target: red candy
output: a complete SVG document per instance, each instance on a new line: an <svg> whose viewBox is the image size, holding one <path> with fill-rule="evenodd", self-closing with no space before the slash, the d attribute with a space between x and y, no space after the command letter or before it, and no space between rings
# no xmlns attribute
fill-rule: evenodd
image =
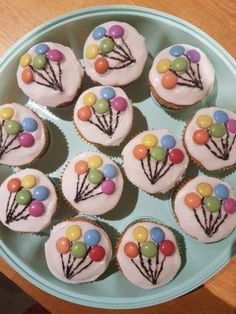
<svg viewBox="0 0 236 314"><path fill-rule="evenodd" d="M174 150L173 148L169 154L169 157L170 161L174 164L178 164L182 162L184 158L184 154L183 154L182 150L178 149L179 148L174 148Z"/></svg>
<svg viewBox="0 0 236 314"><path fill-rule="evenodd" d="M101 74L105 73L108 69L109 68L109 64L106 58L102 57L98 58L97 59L95 62L95 69L97 73Z"/></svg>
<svg viewBox="0 0 236 314"><path fill-rule="evenodd" d="M165 241L162 241L160 245L160 249L161 253L165 256L170 256L174 253L175 249L174 243L172 241L168 240L163 240Z"/></svg>
<svg viewBox="0 0 236 314"><path fill-rule="evenodd" d="M139 144L135 146L133 150L133 154L135 158L140 159L140 160L145 158L147 155L147 151L148 153L147 147L141 144Z"/></svg>
<svg viewBox="0 0 236 314"><path fill-rule="evenodd" d="M7 184L7 188L9 192L14 193L18 191L20 189L21 185L21 181L17 178L14 178L10 180Z"/></svg>
<svg viewBox="0 0 236 314"><path fill-rule="evenodd" d="M89 255L92 261L97 262L101 261L104 257L105 255L105 251L103 247L99 245L95 245L97 246L92 247L89 253Z"/></svg>

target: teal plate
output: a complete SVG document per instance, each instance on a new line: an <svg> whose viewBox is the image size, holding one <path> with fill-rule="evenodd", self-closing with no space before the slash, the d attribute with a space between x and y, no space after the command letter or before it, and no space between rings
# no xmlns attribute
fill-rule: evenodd
<svg viewBox="0 0 236 314"><path fill-rule="evenodd" d="M20 56L34 44L43 41L55 41L72 47L78 57L82 58L82 48L86 38L96 25L111 20L126 21L135 27L146 39L149 52L149 58L144 72L141 78L126 88L127 93L134 103L134 111L135 117L133 129L127 140L142 130L149 128L162 128L167 126L180 137L185 122L200 106L219 105L235 111L236 88L235 90L236 72L235 61L224 49L205 33L182 20L164 13L144 8L128 6L106 6L86 9L70 13L44 24L25 36L12 47L8 51L1 60L0 69L0 89L1 103L17 101L35 109L48 124L51 137L50 146L46 154L32 166L47 173L58 182L66 162L81 151L88 150L98 150L95 146L84 143L75 132L71 121L73 106L59 109L48 109L42 106L29 102L17 87L15 75ZM115 237L129 222L138 217L143 216L155 217L175 230L182 248L182 265L181 270L173 281L162 287L148 291L139 288L128 282L118 270L113 259L105 274L95 282L81 285L69 285L59 281L51 275L47 268L44 256L44 245L49 233L49 229L40 235L17 234L0 225L0 250L3 257L15 270L32 283L43 290L62 299L88 306L103 308L123 309L144 307L164 302L173 299L190 291L202 284L223 267L234 253L235 248L236 230L226 239L217 243L208 245L199 243L181 232L172 215L170 203L170 193L158 198L139 191L125 180L125 186L124 193L120 202L114 210L98 219L103 223L114 244ZM206 53L213 64L216 74L216 83L210 96L201 104L183 112L177 112L165 111L154 103L150 96L147 86L148 72L154 56L162 49L174 43L184 43L196 45ZM51 226L56 223L75 214L61 199L59 208ZM100 149L121 164L120 153L124 145L115 149ZM230 171L221 175L229 184L236 184L236 173ZM9 168L1 166L1 181L13 171ZM199 170L191 166L188 170L188 174L197 175ZM88 78L84 83L83 90L92 85Z"/></svg>

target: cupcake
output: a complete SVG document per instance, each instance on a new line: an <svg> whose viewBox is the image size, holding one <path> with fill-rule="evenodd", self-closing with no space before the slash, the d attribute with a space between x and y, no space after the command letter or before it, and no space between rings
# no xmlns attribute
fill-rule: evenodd
<svg viewBox="0 0 236 314"><path fill-rule="evenodd" d="M126 94L121 88L105 87L100 86L91 88L82 93L77 102L74 111L74 122L78 131L87 141L105 146L118 146L124 139L130 131L132 126L133 112L132 104Z"/></svg>
<svg viewBox="0 0 236 314"><path fill-rule="evenodd" d="M13 174L6 179L0 186L0 196L1 202L0 219L3 224L13 231L22 232L28 232L35 233L39 232L45 228L50 224L52 217L56 210L57 202L57 197L54 185L51 182L45 174L38 170L28 168Z"/></svg>
<svg viewBox="0 0 236 314"><path fill-rule="evenodd" d="M155 100L162 106L169 109L185 109L203 100L212 90L214 82L214 70L212 65L203 51L191 45L182 44L180 45L174 45L163 50L155 57L154 61L149 74L149 82L150 90Z"/></svg>
<svg viewBox="0 0 236 314"><path fill-rule="evenodd" d="M22 166L31 163L43 153L47 144L47 129L39 117L33 112L25 106L14 103L10 104L0 105L0 164L12 166Z"/></svg>
<svg viewBox="0 0 236 314"><path fill-rule="evenodd" d="M115 21L111 21L100 25L93 30L86 40L84 48L84 64L87 75L94 81L102 85L119 86L127 85L135 80L142 74L148 54L144 37L139 34L136 29L129 24Z"/></svg>
<svg viewBox="0 0 236 314"><path fill-rule="evenodd" d="M128 179L135 185L142 190L152 194L157 193L165 193L175 186L177 182L181 180L187 168L189 160L184 148L179 140L178 140L165 129L158 129L156 130L150 130L142 132L132 139L125 147L122 152L123 160L123 166Z"/></svg>
<svg viewBox="0 0 236 314"><path fill-rule="evenodd" d="M113 209L117 204L121 196L123 189L123 178L121 172L116 164L107 156L101 153L87 152L83 152L71 160L64 171L61 184L62 192L65 198L73 208L85 214L94 215L101 215Z"/></svg>
<svg viewBox="0 0 236 314"><path fill-rule="evenodd" d="M127 279L135 285L145 289L151 289L159 287L168 283L175 277L181 265L181 257L175 237L172 231L167 227L157 222L144 219L140 219L135 221L128 226L117 241L116 246L117 249L116 256L119 267L121 271Z"/></svg>
<svg viewBox="0 0 236 314"><path fill-rule="evenodd" d="M196 113L185 128L183 142L185 147L191 159L197 166L202 167L210 171L217 170L225 170L232 166L236 163L236 115L232 112L228 110L215 107L211 107L209 108L205 108L198 111Z"/></svg>
<svg viewBox="0 0 236 314"><path fill-rule="evenodd" d="M71 284L75 284L95 281L100 275L104 273L108 266L112 256L112 247L108 236L101 226L96 222L87 218L75 218L60 223L53 227L49 238L45 244L45 255L48 268L53 275L60 280Z"/></svg>
<svg viewBox="0 0 236 314"><path fill-rule="evenodd" d="M27 96L37 103L51 107L56 107L64 105L71 102L76 97L81 86L81 82L83 75L83 70L81 65L75 56L71 48L56 43L48 42L44 42L36 45L29 49L21 58L19 62L19 66L17 72L17 77L18 85Z"/></svg>
<svg viewBox="0 0 236 314"><path fill-rule="evenodd" d="M216 178L202 175L183 183L174 195L172 201L174 214L178 223L184 232L185 232L200 242L209 243L219 241L229 236L236 227L236 193L228 183Z"/></svg>

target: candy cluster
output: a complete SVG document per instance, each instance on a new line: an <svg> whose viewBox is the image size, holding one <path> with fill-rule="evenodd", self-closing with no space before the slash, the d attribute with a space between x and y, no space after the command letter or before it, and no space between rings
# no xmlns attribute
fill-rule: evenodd
<svg viewBox="0 0 236 314"><path fill-rule="evenodd" d="M33 57L29 52L23 55L20 60L20 65L23 69L21 76L22 80L25 84L29 84L33 82L53 89L62 91L60 62L62 61L63 55L61 51L57 49L52 49L46 44L42 43L35 46L34 51L35 55ZM56 63L58 69L57 73L50 62Z"/></svg>
<svg viewBox="0 0 236 314"><path fill-rule="evenodd" d="M93 31L92 35L93 39L97 42L99 41L99 46L96 42L91 44L86 48L85 55L89 60L95 60L94 66L97 73L102 74L106 73L110 69L119 69L127 66L135 61L132 55L130 50L122 37L124 33L124 28L120 25L113 25L107 30L102 26L98 27ZM119 61L120 65L114 67L110 65L108 59ZM117 44L117 40L121 41L121 43Z"/></svg>
<svg viewBox="0 0 236 314"><path fill-rule="evenodd" d="M156 66L157 73L163 74L161 81L162 86L167 89L172 89L177 85L181 85L189 87L203 89L201 78L199 70L199 63L201 59L200 53L194 49L187 50L182 46L178 45L170 48L169 52L171 59L166 58L160 59ZM196 72L193 68L193 65L197 65Z"/></svg>
<svg viewBox="0 0 236 314"><path fill-rule="evenodd" d="M25 175L21 180L17 177L9 180L7 184L7 188L10 193L9 200L7 205L6 214L7 212L6 219L6 223L8 223L22 219L26 219L30 216L35 217L39 217L43 215L45 211L45 207L43 203L49 196L49 189L45 186L37 186L37 178L33 175ZM12 201L11 200L11 194L16 193ZM20 205L25 207L22 209L18 209L19 204ZM29 191L33 189L33 192Z"/></svg>
<svg viewBox="0 0 236 314"><path fill-rule="evenodd" d="M71 279L79 273L85 268L86 268L93 262L99 262L103 260L105 256L105 250L103 246L99 245L99 243L101 240L101 236L100 232L95 229L88 229L83 235L81 228L76 224L69 226L66 230L66 236L58 238L56 242L56 247L57 251L61 254L62 264L64 274L67 279ZM83 267L83 263L84 263L87 256L89 256L90 260L87 265L87 267ZM63 255L69 254L66 262L63 258ZM74 257L73 263L71 260L71 256ZM79 265L81 267L79 270Z"/></svg>
<svg viewBox="0 0 236 314"><path fill-rule="evenodd" d="M199 128L194 132L193 136L193 140L196 144L200 145L204 145L217 157L221 159L226 160L229 158L229 154L235 141L236 133L236 120L230 118L226 112L222 110L216 110L213 114L213 116L206 114L202 115L197 118L196 123Z"/></svg>

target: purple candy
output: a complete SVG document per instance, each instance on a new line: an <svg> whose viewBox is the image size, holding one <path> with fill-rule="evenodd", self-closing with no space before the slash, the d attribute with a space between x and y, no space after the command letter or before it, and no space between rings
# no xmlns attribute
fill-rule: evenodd
<svg viewBox="0 0 236 314"><path fill-rule="evenodd" d="M33 201L32 201L28 209L29 212L31 216L36 217L41 217L44 212L44 204L42 202L35 200Z"/></svg>
<svg viewBox="0 0 236 314"><path fill-rule="evenodd" d="M223 207L225 212L229 214L234 214L232 213L236 212L236 200L235 200L231 198L228 198L224 200L223 203Z"/></svg>
<svg viewBox="0 0 236 314"><path fill-rule="evenodd" d="M63 54L57 49L52 49L47 52L47 56L49 60L58 62L61 61L62 57L63 59Z"/></svg>
<svg viewBox="0 0 236 314"><path fill-rule="evenodd" d="M227 122L226 127L227 125L227 130L230 132L235 134L236 132L236 120L234 119L229 119Z"/></svg>
<svg viewBox="0 0 236 314"><path fill-rule="evenodd" d="M113 38L118 38L122 37L123 33L124 35L124 30L122 26L118 25L114 25L110 27L108 31L108 35L112 37Z"/></svg>
<svg viewBox="0 0 236 314"><path fill-rule="evenodd" d="M103 180L102 186L102 190L104 194L108 195L112 194L115 190L115 184L112 180L108 179L107 178L104 182Z"/></svg>
<svg viewBox="0 0 236 314"><path fill-rule="evenodd" d="M193 49L188 51L187 50L187 55L192 63L197 63L199 62L201 58L200 54L197 50Z"/></svg>
<svg viewBox="0 0 236 314"><path fill-rule="evenodd" d="M26 147L26 148L31 147L33 146L35 141L33 136L31 134L27 133L21 133L18 137L18 141L21 146Z"/></svg>
<svg viewBox="0 0 236 314"><path fill-rule="evenodd" d="M125 98L121 97L117 97L113 99L112 102L112 106L115 110L120 112L121 111L125 111L127 107L127 102Z"/></svg>

